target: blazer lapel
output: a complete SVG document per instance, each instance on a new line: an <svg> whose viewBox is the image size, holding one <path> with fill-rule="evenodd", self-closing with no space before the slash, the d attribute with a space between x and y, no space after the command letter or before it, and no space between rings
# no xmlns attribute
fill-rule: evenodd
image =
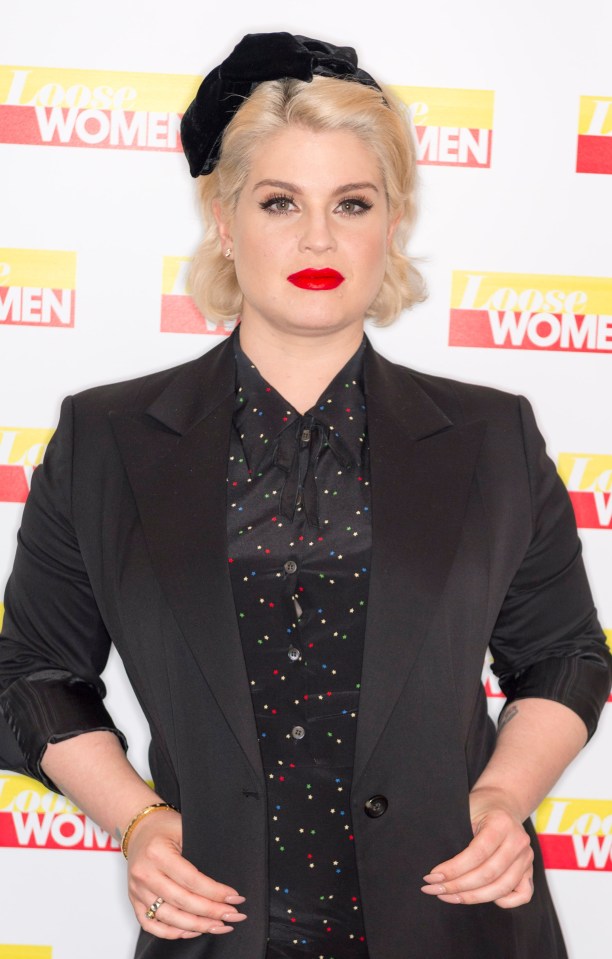
<svg viewBox="0 0 612 959"><path fill-rule="evenodd" d="M354 773L355 785L363 772L415 662L425 638L432 614L442 591L458 545L473 472L485 428L483 421L457 427L421 388L409 371L384 360L368 345L365 373L368 431L371 456L373 549Z"/></svg>
<svg viewBox="0 0 612 959"><path fill-rule="evenodd" d="M181 370L144 413L109 414L134 494L156 576L195 659L258 778L263 776L255 723L229 575L226 524L226 488L228 452L235 391L234 355L230 340Z"/></svg>

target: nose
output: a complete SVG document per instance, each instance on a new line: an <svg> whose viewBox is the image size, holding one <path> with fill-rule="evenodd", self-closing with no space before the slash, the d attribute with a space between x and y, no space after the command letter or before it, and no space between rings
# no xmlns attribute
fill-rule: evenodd
<svg viewBox="0 0 612 959"><path fill-rule="evenodd" d="M312 212L300 219L300 231L298 246L300 252L325 253L335 249L336 243L333 227L328 215L323 212L318 213Z"/></svg>

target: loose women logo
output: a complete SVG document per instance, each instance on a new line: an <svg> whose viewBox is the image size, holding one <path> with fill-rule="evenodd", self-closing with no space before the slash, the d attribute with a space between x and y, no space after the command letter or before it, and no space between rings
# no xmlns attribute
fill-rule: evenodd
<svg viewBox="0 0 612 959"><path fill-rule="evenodd" d="M601 871L612 871L612 801L597 799L568 799L546 798L535 813L535 827L539 837L546 868Z"/></svg>
<svg viewBox="0 0 612 959"><path fill-rule="evenodd" d="M576 171L582 173L589 173L612 174L612 97L602 97L582 96L580 102L579 123Z"/></svg>
<svg viewBox="0 0 612 959"><path fill-rule="evenodd" d="M612 280L607 278L505 273L454 271L452 277L449 346L601 353L612 353Z"/></svg>
<svg viewBox="0 0 612 959"><path fill-rule="evenodd" d="M21 775L7 773L0 776L0 847L11 847L106 851L118 851L121 845L106 832L92 822L75 806L67 799L54 793L38 782Z"/></svg>
<svg viewBox="0 0 612 959"><path fill-rule="evenodd" d="M133 149L157 151L181 151L179 130L182 113L196 92L200 79L196 76L34 67L7 67L0 67L0 142L18 144Z"/></svg>
<svg viewBox="0 0 612 959"><path fill-rule="evenodd" d="M558 463L558 471L566 485L575 511L577 526L583 528L612 530L612 455L560 453Z"/></svg>
<svg viewBox="0 0 612 959"><path fill-rule="evenodd" d="M23 503L27 497L34 468L41 463L53 431L48 429L0 427L0 502Z"/></svg>
<svg viewBox="0 0 612 959"><path fill-rule="evenodd" d="M63 251L0 248L0 324L10 325L70 328L74 326L76 273L76 253Z"/></svg>
<svg viewBox="0 0 612 959"><path fill-rule="evenodd" d="M160 332L167 332L229 335L235 326L234 319L220 323L204 318L191 298L187 280L191 259L186 257L167 256L163 258L161 312Z"/></svg>
<svg viewBox="0 0 612 959"><path fill-rule="evenodd" d="M393 86L394 91L410 109L416 133L418 163L425 165L446 165L468 167L489 167L491 163L494 99L493 91L403 86Z"/></svg>

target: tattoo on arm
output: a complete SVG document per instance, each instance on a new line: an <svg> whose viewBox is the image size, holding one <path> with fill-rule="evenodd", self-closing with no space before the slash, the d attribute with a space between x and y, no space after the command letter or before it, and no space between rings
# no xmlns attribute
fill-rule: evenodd
<svg viewBox="0 0 612 959"><path fill-rule="evenodd" d="M519 710L516 705L511 705L503 711L498 724L498 736L504 727L518 714Z"/></svg>

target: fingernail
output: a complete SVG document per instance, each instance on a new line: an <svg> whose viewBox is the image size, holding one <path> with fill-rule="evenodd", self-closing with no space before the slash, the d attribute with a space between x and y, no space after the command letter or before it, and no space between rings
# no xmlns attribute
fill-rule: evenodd
<svg viewBox="0 0 612 959"><path fill-rule="evenodd" d="M233 931L233 926L223 925L225 926L217 926L209 928L209 933L214 934L222 934L227 933Z"/></svg>
<svg viewBox="0 0 612 959"><path fill-rule="evenodd" d="M449 894L447 895L443 895L439 897L440 901L450 904L462 904L464 901L463 897L457 894Z"/></svg>
<svg viewBox="0 0 612 959"><path fill-rule="evenodd" d="M225 921L231 921L233 922L238 921L242 921L247 918L247 915L236 912L229 912L222 915L221 919Z"/></svg>
<svg viewBox="0 0 612 959"><path fill-rule="evenodd" d="M446 894L446 887L443 885L434 884L423 887L421 887L421 891L428 893L432 895L442 895Z"/></svg>
<svg viewBox="0 0 612 959"><path fill-rule="evenodd" d="M236 905L240 904L246 901L245 897L237 895L230 895L223 900L229 904Z"/></svg>
<svg viewBox="0 0 612 959"><path fill-rule="evenodd" d="M423 880L430 883L433 882L441 882L445 880L445 875L441 873L434 873L423 876Z"/></svg>

